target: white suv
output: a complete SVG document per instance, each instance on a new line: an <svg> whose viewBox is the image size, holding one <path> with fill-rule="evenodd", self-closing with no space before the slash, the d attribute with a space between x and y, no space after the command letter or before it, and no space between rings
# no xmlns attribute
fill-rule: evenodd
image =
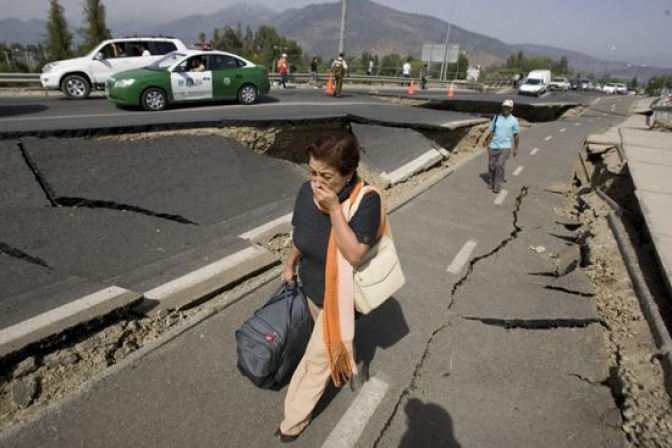
<svg viewBox="0 0 672 448"><path fill-rule="evenodd" d="M130 37L106 40L101 43L85 56L66 60L49 63L44 67L40 78L43 88L50 90L61 90L69 99L87 99L92 89L103 90L107 79L114 73L145 67L169 52L187 49L183 42L178 39L163 37Z"/></svg>

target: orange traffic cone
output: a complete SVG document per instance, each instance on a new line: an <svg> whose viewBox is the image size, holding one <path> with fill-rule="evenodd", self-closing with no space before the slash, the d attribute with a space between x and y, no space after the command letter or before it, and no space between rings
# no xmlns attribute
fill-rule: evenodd
<svg viewBox="0 0 672 448"><path fill-rule="evenodd" d="M325 93L329 95L333 95L334 93L334 88L332 76L330 73L327 85L325 91Z"/></svg>
<svg viewBox="0 0 672 448"><path fill-rule="evenodd" d="M411 79L411 82L409 87L407 91L407 94L410 95L414 95L415 91L414 81L415 80Z"/></svg>
<svg viewBox="0 0 672 448"><path fill-rule="evenodd" d="M453 83L451 83L448 90L447 95L448 98L453 98L454 96L454 91L455 89Z"/></svg>

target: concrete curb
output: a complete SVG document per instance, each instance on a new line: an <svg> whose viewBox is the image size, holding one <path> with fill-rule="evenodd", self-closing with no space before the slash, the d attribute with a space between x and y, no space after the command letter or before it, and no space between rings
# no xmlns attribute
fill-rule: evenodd
<svg viewBox="0 0 672 448"><path fill-rule="evenodd" d="M145 299L134 311L146 314L156 314L161 311L182 308L196 303L223 290L228 286L279 263L278 258L266 249L256 245L235 253L183 276L163 284L149 291L144 294Z"/></svg>
<svg viewBox="0 0 672 448"><path fill-rule="evenodd" d="M416 174L421 172L441 162L444 157L438 150L433 149L389 173L384 172L380 174L380 177L388 181L393 185L404 181Z"/></svg>
<svg viewBox="0 0 672 448"><path fill-rule="evenodd" d="M658 307L647 286L637 260L636 253L629 239L623 224L614 211L607 216L609 226L615 238L621 254L625 262L627 270L634 287L643 312L652 332L658 348L664 373L665 385L668 394L672 399L672 341L659 311Z"/></svg>
<svg viewBox="0 0 672 448"><path fill-rule="evenodd" d="M142 294L113 286L88 295L67 304L51 310L0 331L0 358L16 352L32 344L56 335L74 327L104 316L116 310L129 306L142 299Z"/></svg>

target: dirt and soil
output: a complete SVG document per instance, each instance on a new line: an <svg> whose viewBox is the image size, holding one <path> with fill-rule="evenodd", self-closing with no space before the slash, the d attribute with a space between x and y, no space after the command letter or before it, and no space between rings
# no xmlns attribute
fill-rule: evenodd
<svg viewBox="0 0 672 448"><path fill-rule="evenodd" d="M623 422L622 427L629 447L672 447L672 401L665 388L664 373L658 349L642 310L617 243L607 221L607 215L613 212L610 205L595 192L596 187L602 189L625 210L623 217L625 227L634 230L639 219L636 204L626 165L622 163L616 150L612 149L598 156L593 156L583 164L577 164L575 187L568 197L570 204L564 215L580 225L577 240L582 241L583 267L594 289L598 311L605 330L605 342L609 357L611 376L608 383L616 402L620 406ZM645 272L652 294L659 299L659 304L669 303L656 267L646 244L638 244L640 261L650 259L651 263L644 262L640 265ZM670 322L670 306L661 306L660 311L666 321Z"/></svg>

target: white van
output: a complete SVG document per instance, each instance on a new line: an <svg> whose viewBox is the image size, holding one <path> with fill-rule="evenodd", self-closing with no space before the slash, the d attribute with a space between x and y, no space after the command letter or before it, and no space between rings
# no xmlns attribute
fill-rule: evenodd
<svg viewBox="0 0 672 448"><path fill-rule="evenodd" d="M85 56L71 59L53 62L44 66L40 79L44 90L60 90L70 99L86 99L92 90L103 90L107 80L112 74L123 71L141 68L151 64L169 52L187 49L183 42L178 39L163 37L131 37L106 40L101 43Z"/></svg>
<svg viewBox="0 0 672 448"><path fill-rule="evenodd" d="M519 95L531 95L540 96L546 92L551 81L551 70L534 70L529 73L527 77L519 88Z"/></svg>

